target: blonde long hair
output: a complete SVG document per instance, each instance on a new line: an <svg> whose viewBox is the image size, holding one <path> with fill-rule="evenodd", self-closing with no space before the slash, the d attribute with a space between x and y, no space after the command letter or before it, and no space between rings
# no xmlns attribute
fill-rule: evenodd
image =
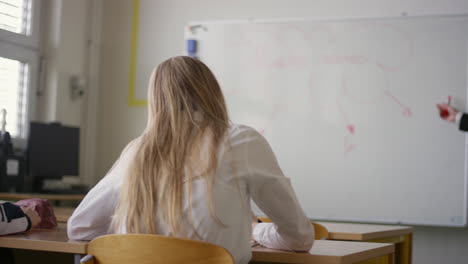
<svg viewBox="0 0 468 264"><path fill-rule="evenodd" d="M173 235L180 235L184 233L185 227L180 223L183 218L183 207L185 199L191 199L191 183L187 184L188 191L184 193L184 182L192 179L201 177L206 181L208 191L210 212L214 215L212 196L212 189L218 162L218 151L228 128L228 117L225 101L219 85L214 75L205 64L198 60L185 56L180 56L168 59L159 65L151 75L148 91L148 121L147 126L140 139L135 156L129 167L121 188L119 200L112 222L114 229L124 225L128 233L145 233L156 234L156 215L160 216L170 227Z"/></svg>

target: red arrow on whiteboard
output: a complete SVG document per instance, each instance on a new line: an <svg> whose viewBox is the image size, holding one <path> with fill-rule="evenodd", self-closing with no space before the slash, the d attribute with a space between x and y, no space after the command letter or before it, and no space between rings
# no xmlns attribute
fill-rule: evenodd
<svg viewBox="0 0 468 264"><path fill-rule="evenodd" d="M346 127L350 134L354 134L355 132L355 126L350 122L348 117L346 113L342 107L337 97L336 102L336 104L337 108L346 124Z"/></svg>
<svg viewBox="0 0 468 264"><path fill-rule="evenodd" d="M348 140L348 136L345 136L344 141L344 154L347 154L353 151L357 146L358 145L349 142Z"/></svg>
<svg viewBox="0 0 468 264"><path fill-rule="evenodd" d="M399 105L401 109L404 116L410 117L412 116L412 112L411 108L402 103L401 101L390 92L387 90L386 89L384 93L391 99L391 100Z"/></svg>

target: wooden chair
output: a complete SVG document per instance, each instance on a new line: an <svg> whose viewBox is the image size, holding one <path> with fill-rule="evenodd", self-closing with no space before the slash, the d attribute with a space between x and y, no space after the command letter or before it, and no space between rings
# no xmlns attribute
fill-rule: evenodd
<svg viewBox="0 0 468 264"><path fill-rule="evenodd" d="M327 239L329 238L329 234L328 231L325 226L322 225L318 223L311 221L312 226L313 225L315 233L315 239L318 240L322 240ZM259 217L257 218L263 222L273 222L267 217Z"/></svg>
<svg viewBox="0 0 468 264"><path fill-rule="evenodd" d="M168 264L184 264L188 263L205 264L234 264L233 256L224 248L216 245L204 242L157 235L141 234L125 234L123 235L106 235L95 239L91 241L88 247L88 256L82 259L81 263L92 264L126 264L130 263L149 264L157 264L161 263Z"/></svg>

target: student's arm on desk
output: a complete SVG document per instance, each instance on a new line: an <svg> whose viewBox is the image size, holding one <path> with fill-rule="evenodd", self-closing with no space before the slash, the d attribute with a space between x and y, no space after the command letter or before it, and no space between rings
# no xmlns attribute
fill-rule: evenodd
<svg viewBox="0 0 468 264"><path fill-rule="evenodd" d="M133 142L131 142L123 151L120 157L107 174L95 187L91 189L80 204L74 211L67 223L67 233L70 240L91 240L99 236L106 235L109 231L111 219L119 197L119 192L123 177L127 170L127 166L131 159L133 152L129 149Z"/></svg>
<svg viewBox="0 0 468 264"><path fill-rule="evenodd" d="M112 174L114 170L112 170L91 190L90 190L78 207L74 211L67 223L67 230L68 238L72 240L91 240L99 236L107 234L111 223L111 217L114 211L118 197L118 192L113 185L115 185Z"/></svg>
<svg viewBox="0 0 468 264"><path fill-rule="evenodd" d="M27 231L31 228L32 224L30 218L22 211L20 207L9 202L5 202L7 203L0 204L0 235L4 235L17 233Z"/></svg>
<svg viewBox="0 0 468 264"><path fill-rule="evenodd" d="M312 246L314 239L314 230L309 220L304 213L291 186L289 178L284 176L278 164L275 156L266 139L256 131L252 129L246 139L247 143L244 148L248 171L246 176L246 180L250 195L259 208L274 222L272 223L259 223L255 225L253 232L254 239L261 245L271 248L298 251L308 251Z"/></svg>

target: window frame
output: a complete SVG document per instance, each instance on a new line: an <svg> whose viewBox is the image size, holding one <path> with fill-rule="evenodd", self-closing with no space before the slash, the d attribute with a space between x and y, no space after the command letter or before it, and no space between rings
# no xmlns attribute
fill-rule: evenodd
<svg viewBox="0 0 468 264"><path fill-rule="evenodd" d="M41 0L31 0L31 26L30 31L31 31L29 35L25 34L16 33L8 30L0 29L0 42L3 42L18 45L28 49L38 50L39 48L40 20Z"/></svg>
<svg viewBox="0 0 468 264"><path fill-rule="evenodd" d="M41 0L31 0L31 26L29 35L17 33L2 29L0 29L0 56L8 59L20 61L28 64L28 72L27 81L28 85L25 91L27 100L24 123L22 126L22 130L18 136L12 138L15 148L24 149L26 148L30 121L35 119L36 99L36 95L38 88L39 81L40 43L39 35L40 33L40 22Z"/></svg>

